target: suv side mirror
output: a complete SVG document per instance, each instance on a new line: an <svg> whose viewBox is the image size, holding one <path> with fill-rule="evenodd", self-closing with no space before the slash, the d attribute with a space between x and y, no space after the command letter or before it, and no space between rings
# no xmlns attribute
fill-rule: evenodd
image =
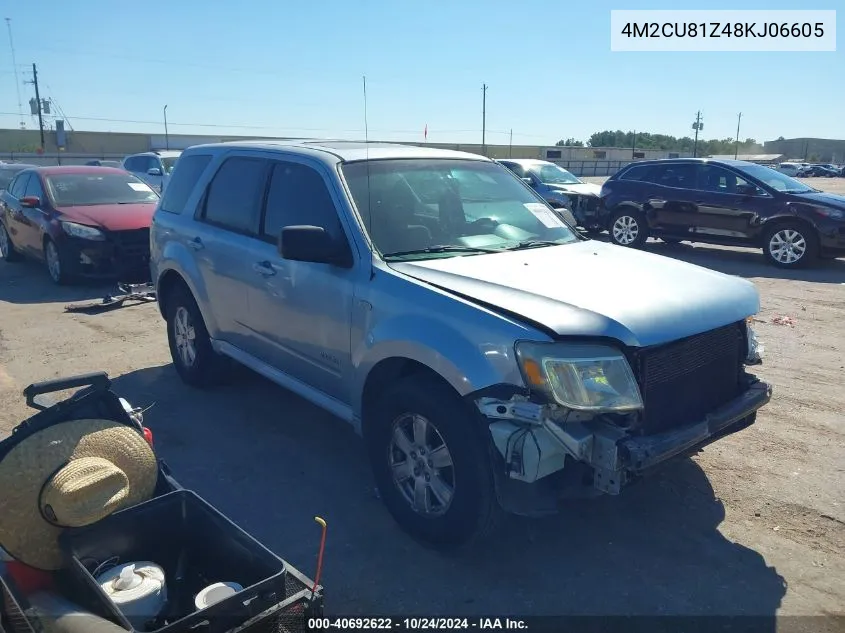
<svg viewBox="0 0 845 633"><path fill-rule="evenodd" d="M350 268L353 264L351 253L345 243L341 244L334 240L323 227L301 225L284 227L279 236L278 247L280 255L287 260L317 263L323 263L345 268Z"/></svg>
<svg viewBox="0 0 845 633"><path fill-rule="evenodd" d="M21 207L26 208L38 208L41 203L39 196L24 196L19 201Z"/></svg>
<svg viewBox="0 0 845 633"><path fill-rule="evenodd" d="M751 184L737 184L736 190L739 195L748 196L752 196L756 195L757 191L757 187Z"/></svg>
<svg viewBox="0 0 845 633"><path fill-rule="evenodd" d="M147 174L151 176L161 176L162 172L160 168L156 167L152 167L147 170Z"/></svg>
<svg viewBox="0 0 845 633"><path fill-rule="evenodd" d="M535 183L533 178L529 177L524 177L520 179L527 184L533 187Z"/></svg>

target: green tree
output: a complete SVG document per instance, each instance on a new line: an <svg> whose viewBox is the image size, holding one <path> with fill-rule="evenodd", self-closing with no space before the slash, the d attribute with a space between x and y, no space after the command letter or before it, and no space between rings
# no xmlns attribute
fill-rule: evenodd
<svg viewBox="0 0 845 633"><path fill-rule="evenodd" d="M584 147L584 142L570 137L564 140L560 140L554 145L558 146L579 147Z"/></svg>
<svg viewBox="0 0 845 633"><path fill-rule="evenodd" d="M678 138L670 135L642 132L632 132L606 130L592 134L587 142L587 147L635 147L642 150L659 150L686 153L692 153L695 142L693 138L688 136ZM697 154L703 156L715 154L733 154L735 147L735 139L731 138L706 140L699 137ZM743 142L739 144L739 150L746 153L758 147L755 139L748 138Z"/></svg>

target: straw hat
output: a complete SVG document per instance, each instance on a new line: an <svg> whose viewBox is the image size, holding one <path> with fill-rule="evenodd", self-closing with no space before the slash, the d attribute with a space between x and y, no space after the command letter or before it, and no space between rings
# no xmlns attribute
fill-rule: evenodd
<svg viewBox="0 0 845 633"><path fill-rule="evenodd" d="M129 426L114 421L89 419L68 421L46 428L20 440L0 461L0 546L10 555L24 563L43 570L60 569L63 561L57 538L64 528L89 525L120 509L135 505L152 497L157 480L158 468L153 450L140 434Z"/></svg>

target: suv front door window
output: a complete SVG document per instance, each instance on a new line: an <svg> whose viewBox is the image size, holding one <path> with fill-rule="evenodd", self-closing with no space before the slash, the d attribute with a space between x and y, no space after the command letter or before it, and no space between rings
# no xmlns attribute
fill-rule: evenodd
<svg viewBox="0 0 845 633"><path fill-rule="evenodd" d="M260 253L267 270L250 289L250 326L265 343L256 347L255 353L274 366L348 405L348 391L343 387L351 372L349 331L354 293L353 282L356 268L347 269L325 264L283 259L278 250L278 241L281 231L288 226L307 225L323 227L337 243L349 241L339 218L336 196L328 181L318 169L307 164L290 161L273 161L263 214Z"/></svg>

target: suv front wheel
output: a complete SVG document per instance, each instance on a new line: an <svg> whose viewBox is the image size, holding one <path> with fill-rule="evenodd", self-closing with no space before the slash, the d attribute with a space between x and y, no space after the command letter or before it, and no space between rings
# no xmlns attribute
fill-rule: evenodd
<svg viewBox="0 0 845 633"><path fill-rule="evenodd" d="M648 227L638 212L632 210L625 209L615 212L609 221L609 234L613 243L622 246L637 248L641 247L645 243L648 238Z"/></svg>
<svg viewBox="0 0 845 633"><path fill-rule="evenodd" d="M394 518L407 533L420 540L444 548L464 545L488 533L501 512L495 493L491 458L487 442L467 406L450 387L433 377L416 375L402 380L387 389L374 407L365 435L376 484L383 501Z"/></svg>
<svg viewBox="0 0 845 633"><path fill-rule="evenodd" d="M819 250L819 240L813 229L800 223L794 222L784 222L775 225L766 230L764 238L763 251L765 257L768 262L780 268L796 268L808 265L818 258Z"/></svg>

